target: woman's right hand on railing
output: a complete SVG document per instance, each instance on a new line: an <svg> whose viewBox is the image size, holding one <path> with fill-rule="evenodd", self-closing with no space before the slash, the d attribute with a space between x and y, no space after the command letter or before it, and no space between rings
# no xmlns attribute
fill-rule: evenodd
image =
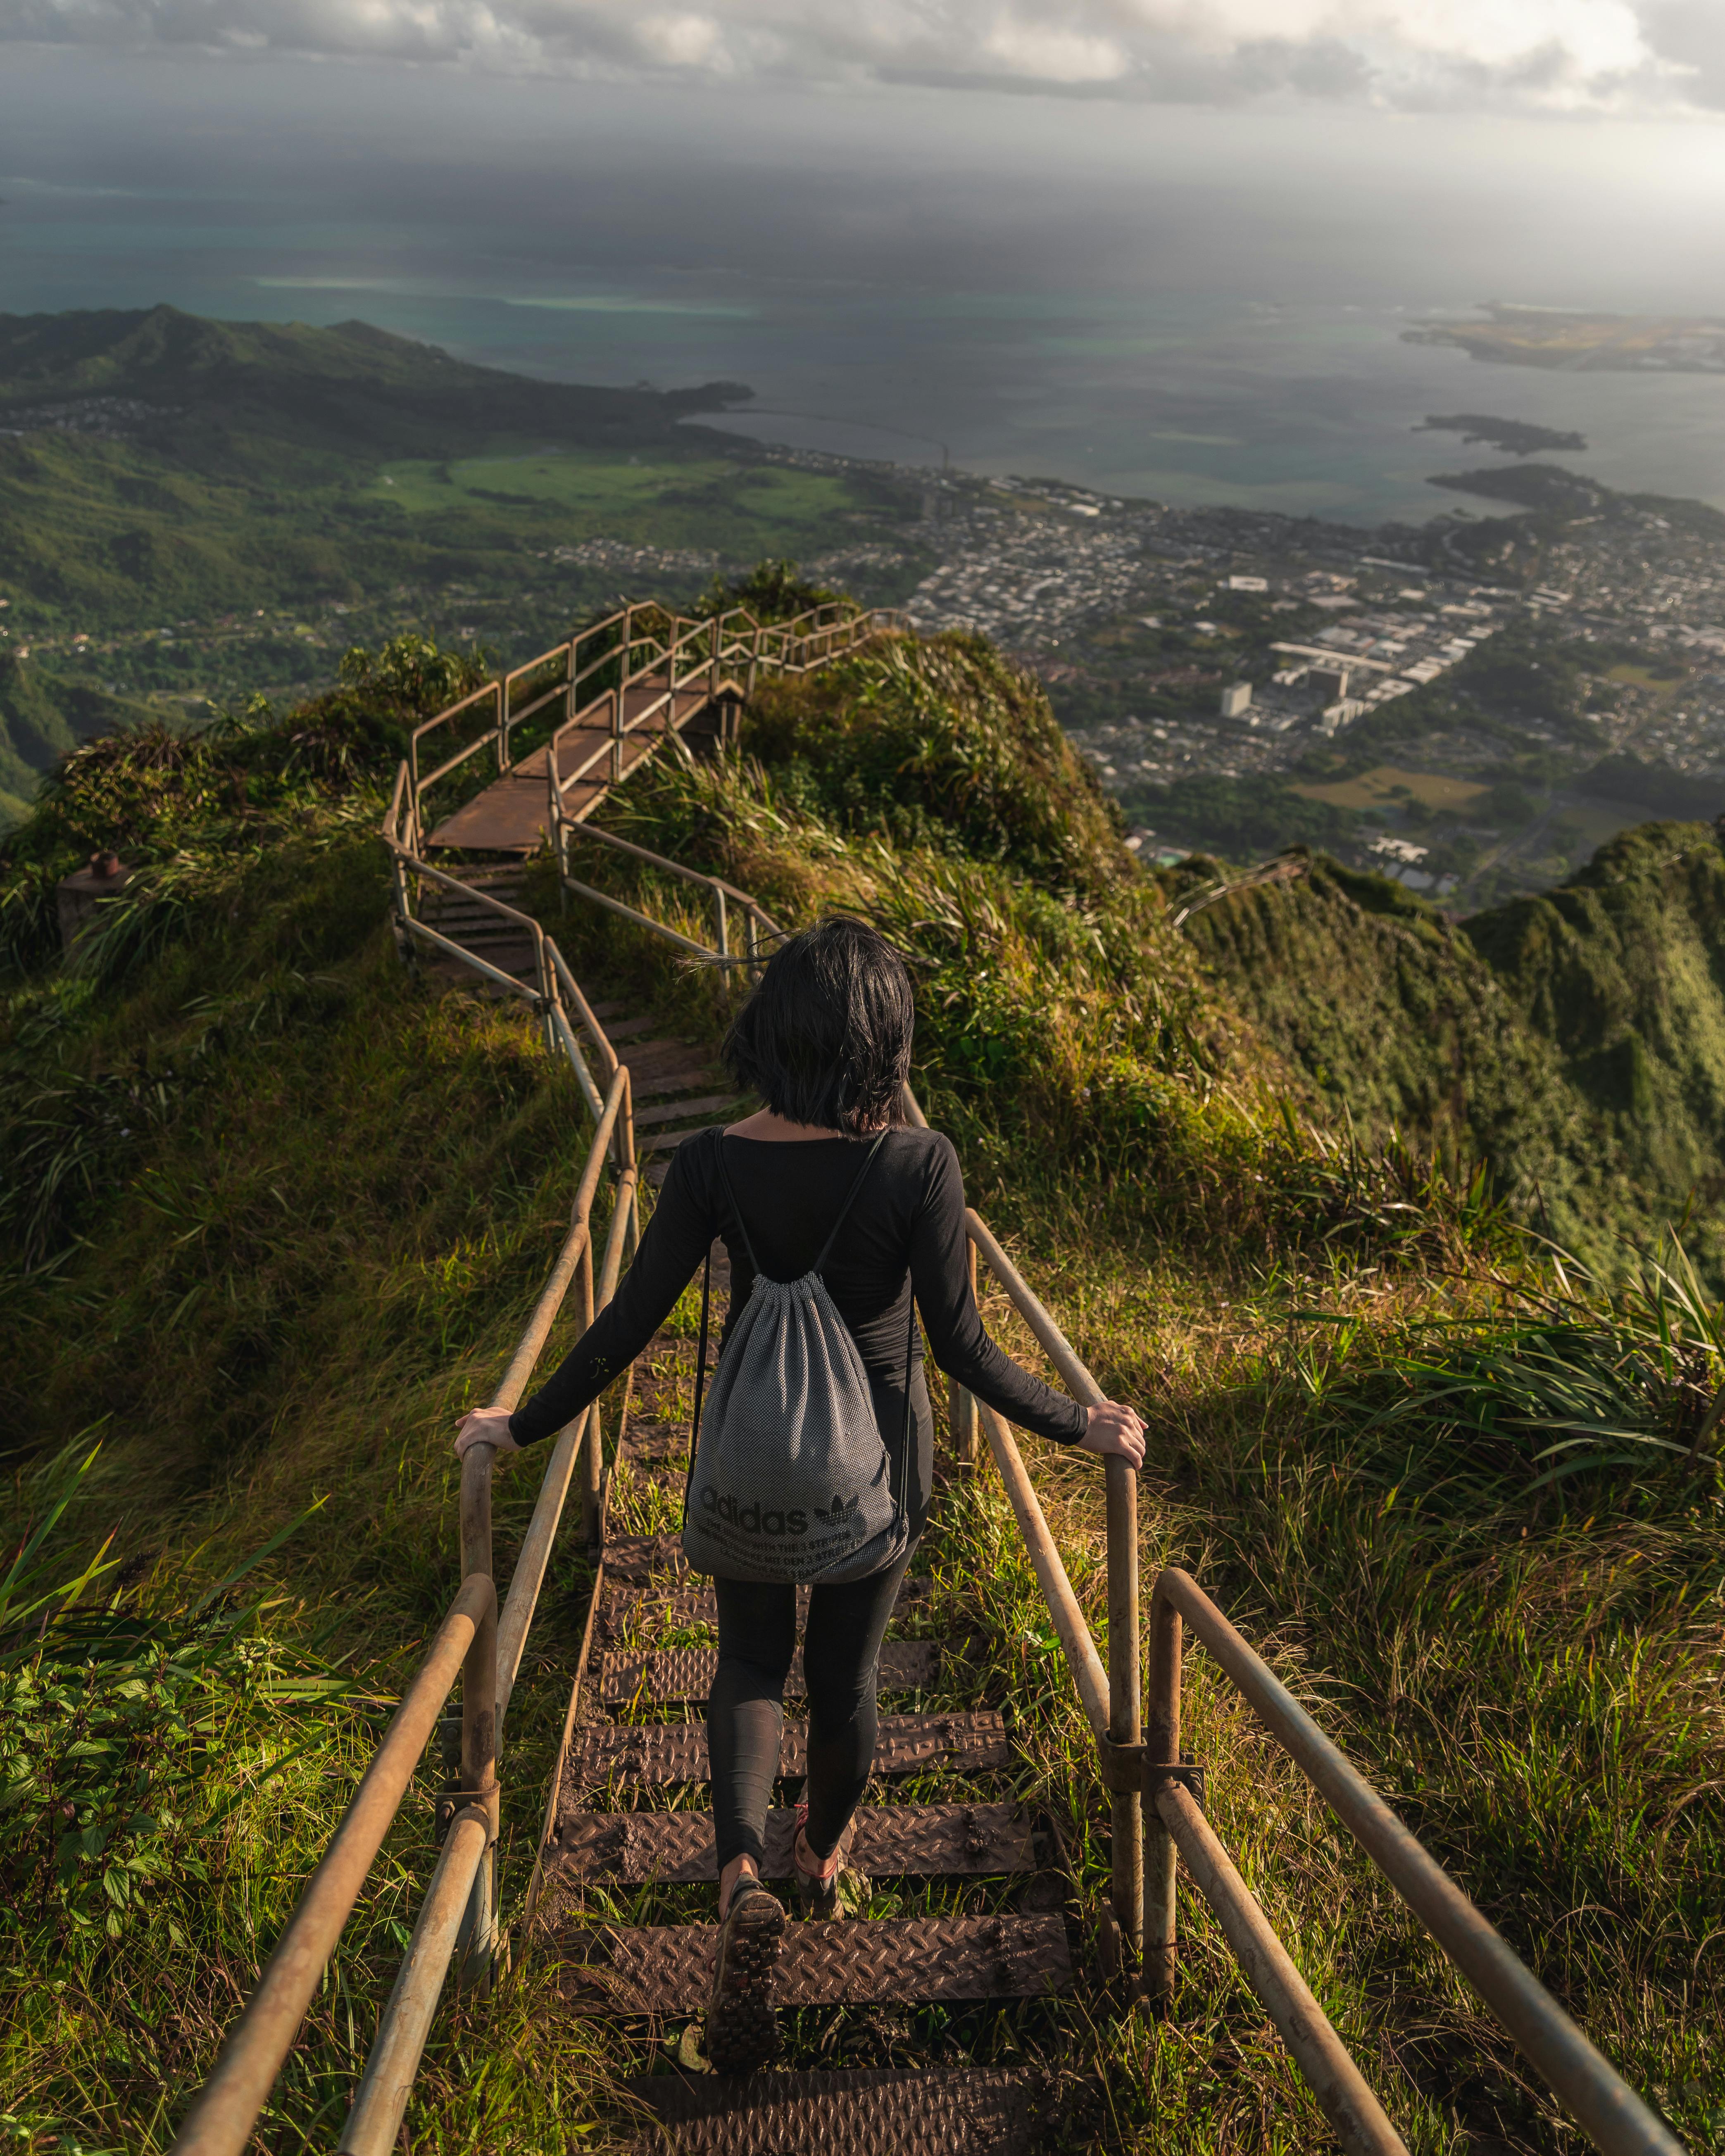
<svg viewBox="0 0 1725 2156"><path fill-rule="evenodd" d="M1134 1409L1122 1404L1106 1402L1088 1407L1086 1429L1080 1441L1082 1447L1103 1456L1120 1456L1135 1471L1141 1467L1145 1450L1144 1424Z"/></svg>
<svg viewBox="0 0 1725 2156"><path fill-rule="evenodd" d="M521 1450L509 1432L510 1410L501 1409L481 1409L471 1411L462 1419L454 1440L454 1450L459 1459L477 1442L492 1445L500 1455Z"/></svg>

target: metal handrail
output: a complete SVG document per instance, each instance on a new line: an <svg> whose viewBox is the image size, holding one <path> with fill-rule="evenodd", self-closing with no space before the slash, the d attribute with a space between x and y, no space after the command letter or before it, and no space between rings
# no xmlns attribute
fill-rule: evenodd
<svg viewBox="0 0 1725 2156"><path fill-rule="evenodd" d="M1275 1738L1425 1926L1432 1938L1598 2148L1614 2156L1683 2156L1682 2144L1615 2070L1470 1900L1186 1572L1168 1566L1158 1577L1151 1603L1151 1692L1142 1771L1144 1795L1224 1922L1224 1905L1203 1874L1222 1854L1191 1794L1168 1769L1179 1767L1180 1671L1183 1626L1191 1628ZM1147 1864L1147 1899L1146 1938L1155 1933L1146 1969L1156 1996L1164 1994L1174 1975L1175 1940L1170 1866ZM1300 2061L1346 2147L1374 2155L1404 2147L1385 2120L1379 2129L1344 2104L1327 2100L1327 2082ZM1296 2055L1301 2002L1287 1987L1284 1973L1254 1963L1241 1954L1247 1975ZM1274 1938L1261 1910L1235 1874L1224 1886L1236 1918Z"/></svg>
<svg viewBox="0 0 1725 2156"><path fill-rule="evenodd" d="M426 1660L396 1713L223 2051L172 2143L174 2156L238 2156L244 2150L370 1868L399 1807L446 1697L495 1619L497 1597L490 1576L468 1576L452 1603Z"/></svg>
<svg viewBox="0 0 1725 2156"><path fill-rule="evenodd" d="M975 1404L1098 1748L1104 1782L1116 1798L1135 1784L1143 1817L1141 1921L1121 1906L1120 1821L1117 1814L1112 1917L1119 1931L1102 1951L1107 1966L1125 1939L1142 1938L1142 1995L1153 2010L1167 2000L1176 1975L1174 1852L1177 1849L1345 2148L1360 2156L1407 2156L1404 2145L1212 1830L1187 1783L1194 1778L1178 1748L1182 1615L1276 1737L1588 2134L1606 2156L1682 2156L1681 2144L1633 2091L1186 1573L1171 1566L1158 1574L1151 1599L1149 1694L1143 1742L1125 1742L1108 1727L1116 1687L1111 1650L1123 1627L1117 1520L1111 1501L1108 1538L1111 1665L1107 1679L1011 1431L993 1409ZM1018 1312L1077 1398L1100 1399L1094 1380L1057 1325L978 1215L968 1213L966 1229ZM1137 1652L1136 1602L1124 1619Z"/></svg>
<svg viewBox="0 0 1725 2156"><path fill-rule="evenodd" d="M462 1589L236 2025L173 2143L174 2156L238 2156L247 2143L459 1671L462 1676L460 1796L341 2140L344 2156L385 2156L393 2143L450 1962L459 1954L461 1980L482 1989L489 1984L495 1953L495 1867L501 1808L497 1762L503 1721L578 1457L588 1460L582 1506L590 1541L602 1532L603 1425L596 1403L560 1435L549 1459L501 1614L495 1585L490 1516L494 1447L472 1445L461 1462ZM490 1405L512 1410L519 1401L572 1285L579 1281L584 1326L596 1315L590 1213L608 1158L616 1158L618 1178L597 1302L603 1308L639 1234L631 1083L555 946L531 918L418 859L401 837L412 775L404 762L382 827L403 899L407 872L456 886L535 934L541 988L535 993L402 911L406 927L545 1009L595 1111L594 1129L564 1242ZM598 1101L561 1003L562 982L610 1065L606 1096Z"/></svg>

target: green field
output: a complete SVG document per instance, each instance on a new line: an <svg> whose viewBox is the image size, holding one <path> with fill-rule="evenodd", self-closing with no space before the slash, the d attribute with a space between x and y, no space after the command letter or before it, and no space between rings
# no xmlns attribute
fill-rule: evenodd
<svg viewBox="0 0 1725 2156"><path fill-rule="evenodd" d="M367 500L386 500L412 513L446 512L458 506L567 517L579 537L603 536L647 544L769 552L809 538L837 541L833 523L856 513L855 496L848 481L837 476L669 449L629 454L561 449L465 458L449 461L413 460L388 464L364 493Z"/></svg>

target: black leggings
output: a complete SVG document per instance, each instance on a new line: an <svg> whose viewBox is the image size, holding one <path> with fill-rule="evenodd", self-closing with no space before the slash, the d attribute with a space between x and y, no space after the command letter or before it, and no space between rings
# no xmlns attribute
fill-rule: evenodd
<svg viewBox="0 0 1725 2156"><path fill-rule="evenodd" d="M795 1647L796 1589L789 1584L742 1583L718 1578L719 1661L707 1707L707 1727L718 1866L745 1853L763 1866L766 1819L778 1768L783 1689ZM824 1858L834 1849L869 1779L877 1735L876 1686L879 1651L914 1545L895 1565L860 1582L812 1588L804 1640L803 1667L809 1707L807 1835L812 1852Z"/></svg>

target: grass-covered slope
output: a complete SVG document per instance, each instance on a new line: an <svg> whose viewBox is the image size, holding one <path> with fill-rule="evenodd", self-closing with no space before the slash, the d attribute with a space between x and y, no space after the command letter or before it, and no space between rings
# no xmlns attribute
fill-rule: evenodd
<svg viewBox="0 0 1725 2156"><path fill-rule="evenodd" d="M1725 853L1707 826L1660 822L1621 834L1564 885L1474 916L1460 927L1394 884L1316 858L1303 878L1239 892L1193 916L1191 937L1218 980L1330 1103L1374 1138L1393 1127L1484 1159L1520 1217L1604 1265L1621 1265L1623 1241L1645 1245L1668 1223L1687 1219L1692 1247L1715 1280L1725 1261L1714 1200L1725 1177ZM1164 879L1172 891L1197 880L1184 870Z"/></svg>
<svg viewBox="0 0 1725 2156"><path fill-rule="evenodd" d="M39 788L41 774L83 741L146 720L144 708L82 683L60 680L0 651L0 830L23 816Z"/></svg>
<svg viewBox="0 0 1725 2156"><path fill-rule="evenodd" d="M1148 1411L1144 1564L1173 1556L1204 1578L1604 2046L1702 2148L1725 2117L1722 1714L1720 1483L1714 1440L1688 1457L1724 1368L1721 1318L1674 1257L1615 1297L1526 1260L1481 1194L1420 1160L1312 1128L1287 1024L1249 1019L1130 860L1036 694L982 644L886 645L830 675L763 696L726 762L649 769L606 807L613 826L737 878L792 926L836 903L870 913L901 939L918 984L917 1091L957 1141L973 1190L1106 1388ZM84 750L0 861L13 962L0 1019L0 1352L14 1534L69 1496L31 1594L116 1539L72 1615L0 1608L0 2073L22 2147L163 2148L455 1581L454 1416L495 1381L561 1235L588 1128L576 1090L523 1018L412 975L393 952L376 818L396 727L449 689L424 648L355 667L339 699L274 724L140 756L135 740ZM1210 1814L1419 2156L1580 2148L1469 1997L1196 1651L1188 1661L1188 1742L1210 1768ZM1038 2063L1053 2077L1060 2148L1272 2153L1326 2145L1325 2130L1199 1902L1188 1893L1174 2015L1149 2028L1086 1977L1069 2005L798 2017L792 2064ZM1106 1812L1057 1648L999 1491L988 1473L942 1496L929 1623L972 1642L952 1703L1010 1707L1021 1735L1020 1793L1058 1821L1084 1912L1106 1891ZM531 2152L619 2147L615 2082L659 2056L652 2039L569 2021L531 1964L494 2007L444 2010L408 2121L416 2150ZM282 2152L336 2131L430 1864L429 1759L262 2129ZM584 1567L565 1543L510 1713L505 1894L521 1892L583 1620ZM562 912L545 875L534 899L585 980L710 1041L724 1019L721 985L598 911ZM70 973L31 927L57 860L123 832L146 873ZM1103 1629L1099 1480L1091 1462L1026 1443L1081 1596ZM579 870L676 918L688 891L593 848ZM500 1480L498 1552L511 1562L533 1480L521 1461ZM1379 896L1313 885L1306 900L1386 921ZM319 1508L235 1588L198 1599L315 1503ZM881 1883L873 1914L919 1913L927 1897ZM988 1321L1034 1365L1037 1353L997 1296Z"/></svg>

